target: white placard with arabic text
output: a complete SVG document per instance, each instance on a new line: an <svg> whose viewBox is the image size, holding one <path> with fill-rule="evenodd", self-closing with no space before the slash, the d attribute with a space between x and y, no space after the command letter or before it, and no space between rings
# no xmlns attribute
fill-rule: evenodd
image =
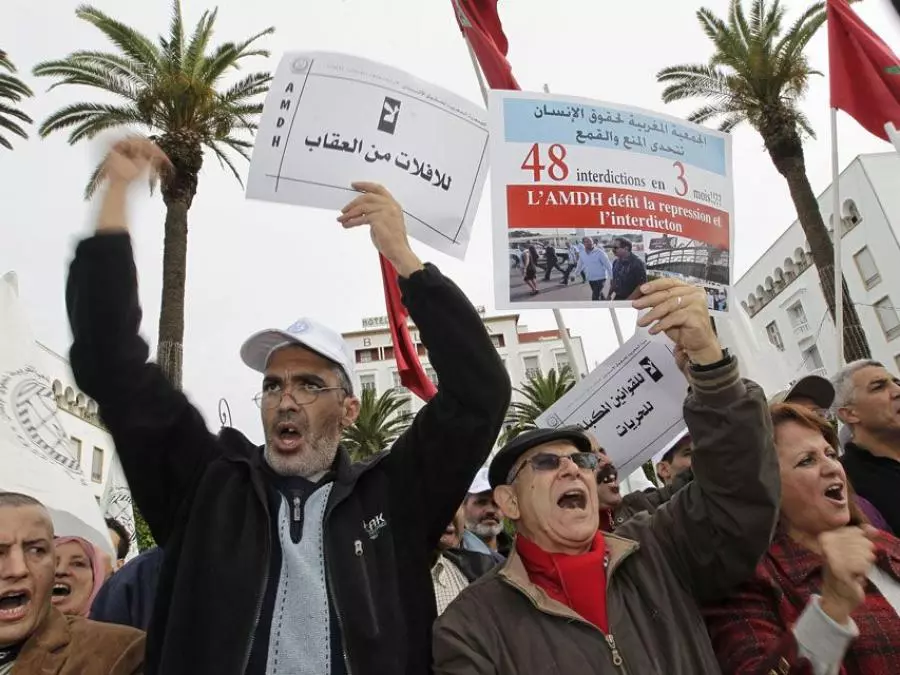
<svg viewBox="0 0 900 675"><path fill-rule="evenodd" d="M621 476L627 476L678 436L684 430L683 405L688 386L686 379L675 363L672 343L666 337L652 338L639 332L536 420L539 427L579 426L594 435L618 469Z"/></svg>
<svg viewBox="0 0 900 675"><path fill-rule="evenodd" d="M269 91L255 143L247 185L247 198L339 210L355 196L350 184L355 181L381 182L403 206L410 236L460 260L464 257L488 167L488 131L485 110L457 95L394 68L353 56L323 52L288 52L282 58Z"/></svg>

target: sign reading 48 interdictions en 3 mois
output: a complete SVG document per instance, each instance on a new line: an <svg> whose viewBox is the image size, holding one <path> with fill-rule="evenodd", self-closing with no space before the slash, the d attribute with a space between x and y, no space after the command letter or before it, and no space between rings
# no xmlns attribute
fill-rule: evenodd
<svg viewBox="0 0 900 675"><path fill-rule="evenodd" d="M731 304L733 245L733 198L730 136L683 120L640 109L578 98L529 92L492 91L489 118L491 133L493 232L497 308L594 307L599 303L625 307L638 295L641 282L671 276L706 288L709 309L727 313Z"/></svg>

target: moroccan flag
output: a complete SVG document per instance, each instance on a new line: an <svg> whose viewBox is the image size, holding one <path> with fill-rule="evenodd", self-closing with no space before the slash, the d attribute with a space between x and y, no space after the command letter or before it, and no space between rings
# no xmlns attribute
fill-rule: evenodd
<svg viewBox="0 0 900 675"><path fill-rule="evenodd" d="M427 376L418 357L417 349L410 336L407 321L408 313L402 302L397 273L389 261L379 255L386 303L395 359L401 383L414 394L425 401L430 400L437 392L435 385Z"/></svg>
<svg viewBox="0 0 900 675"><path fill-rule="evenodd" d="M497 9L497 0L452 0L458 23L472 48L484 74L490 88L518 90L520 88L512 73L511 67L506 58L508 51L508 42L502 28Z"/></svg>
<svg viewBox="0 0 900 675"><path fill-rule="evenodd" d="M874 32L867 26L849 6L845 0L828 0L827 9L831 102L831 106L845 111L870 132L886 141L890 140L884 128L886 122L892 122L900 130L900 60Z"/></svg>

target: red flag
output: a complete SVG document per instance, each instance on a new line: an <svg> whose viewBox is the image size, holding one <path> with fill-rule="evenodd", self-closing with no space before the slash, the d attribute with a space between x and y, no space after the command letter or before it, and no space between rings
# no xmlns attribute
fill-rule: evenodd
<svg viewBox="0 0 900 675"><path fill-rule="evenodd" d="M512 73L511 67L506 58L508 51L508 42L502 28L497 9L497 0L453 0L454 8L459 26L469 42L481 67L490 88L497 89L512 89L516 90L520 88Z"/></svg>
<svg viewBox="0 0 900 675"><path fill-rule="evenodd" d="M829 55L831 106L843 110L856 119L859 124L878 137L890 141L883 125L890 121L900 129L900 60L874 32L867 26L849 6L845 0L828 0L827 15L829 38Z"/></svg>
<svg viewBox="0 0 900 675"><path fill-rule="evenodd" d="M418 357L417 349L410 336L407 321L408 313L402 302L397 273L392 264L381 255L380 260L389 323L394 351L394 357L397 365L401 383L417 396L427 402L438 392L435 386L427 376Z"/></svg>

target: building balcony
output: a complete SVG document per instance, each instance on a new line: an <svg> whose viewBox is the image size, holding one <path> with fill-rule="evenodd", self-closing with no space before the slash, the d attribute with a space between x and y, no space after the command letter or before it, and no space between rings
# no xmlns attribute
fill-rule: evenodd
<svg viewBox="0 0 900 675"><path fill-rule="evenodd" d="M811 329L808 322L804 321L793 325L793 333L797 339L803 339L811 336Z"/></svg>

